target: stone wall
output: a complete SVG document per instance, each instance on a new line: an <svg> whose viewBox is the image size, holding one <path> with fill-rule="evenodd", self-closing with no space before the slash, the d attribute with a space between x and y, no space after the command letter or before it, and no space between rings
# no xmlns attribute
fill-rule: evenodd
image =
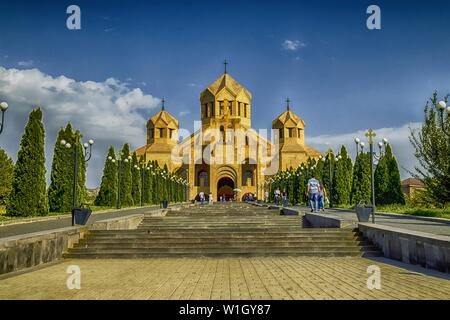
<svg viewBox="0 0 450 320"><path fill-rule="evenodd" d="M86 231L86 227L69 227L27 234L4 238L0 239L0 274L3 274L21 270L57 260L61 258L63 252L70 248L81 239Z"/></svg>
<svg viewBox="0 0 450 320"><path fill-rule="evenodd" d="M125 216L97 221L87 227L83 226L68 227L20 235L4 238L0 238L0 275L8 273L22 270L58 260L62 258L62 254L84 237L88 230L107 230L136 229L144 217L144 213ZM156 210L149 213L152 215L164 215L168 210Z"/></svg>
<svg viewBox="0 0 450 320"><path fill-rule="evenodd" d="M381 249L385 257L416 265L445 272L450 272L450 237L402 229L381 225L375 225L368 223L359 223L358 226L360 232L373 243Z"/></svg>

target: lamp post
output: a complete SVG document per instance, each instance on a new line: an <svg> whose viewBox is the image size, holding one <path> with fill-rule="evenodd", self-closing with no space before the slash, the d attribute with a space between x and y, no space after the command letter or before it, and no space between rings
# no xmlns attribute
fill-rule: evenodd
<svg viewBox="0 0 450 320"><path fill-rule="evenodd" d="M360 139L358 138L354 138L354 141L356 145L356 156L358 156L358 148L360 141Z"/></svg>
<svg viewBox="0 0 450 320"><path fill-rule="evenodd" d="M76 225L75 224L75 217L74 212L77 207L77 186L78 164L78 144L77 137L75 137L75 142L73 146L72 145L64 140L60 141L61 145L69 149L73 147L74 153L74 158L73 177L74 175L73 184L73 195L72 218L72 226ZM90 139L88 142L83 144L84 152L84 157L82 161L87 162L91 159L92 151L92 145L94 144L94 140Z"/></svg>
<svg viewBox="0 0 450 320"><path fill-rule="evenodd" d="M122 162L128 163L132 158L129 156L126 158L122 160L122 158L123 154L121 152L117 158L118 166L118 178L117 203L117 209L121 209L121 185L122 167ZM115 163L116 160L110 156L107 159L113 163Z"/></svg>
<svg viewBox="0 0 450 320"><path fill-rule="evenodd" d="M375 223L375 218L376 204L375 197L374 174L374 160L380 160L382 153L382 148L387 145L388 141L385 137L378 143L379 151L378 155L374 152L373 147L373 143L374 143L373 139L377 134L370 128L365 134L366 137L368 137L369 141L370 167L371 184L371 188L372 218L372 223ZM363 152L364 142L360 142L361 148L361 152Z"/></svg>
<svg viewBox="0 0 450 320"><path fill-rule="evenodd" d="M326 156L328 157L329 161L329 180L330 184L329 188L330 196L329 201L330 199L330 208L333 208L333 199L332 201L333 195L333 183L332 168L332 164L331 166L332 159L331 154L332 156L332 151L331 149L327 151ZM342 158L339 154L338 156L335 157L335 161L337 162L338 160ZM319 157L325 164L326 158L327 157L323 157L319 156Z"/></svg>
<svg viewBox="0 0 450 320"><path fill-rule="evenodd" d="M138 165L133 166L140 172L141 178L141 193L140 206L144 206L144 197L145 185L145 181L146 171L150 170L150 167L152 167L152 165L148 166L145 165L145 163L141 163Z"/></svg>
<svg viewBox="0 0 450 320"><path fill-rule="evenodd" d="M450 136L450 131L447 130L445 124L450 118L450 106L447 106L447 98L446 96L445 101L443 100L438 102L437 106L436 106L439 112L439 116L441 123L442 129L445 135L446 134L449 138ZM446 117L444 111L445 110L447 114L447 119L444 118Z"/></svg>
<svg viewBox="0 0 450 320"><path fill-rule="evenodd" d="M2 114L1 118L0 127L0 134L2 133L4 126L5 113L7 110L9 106L8 105L6 102L1 102L0 105L0 110Z"/></svg>
<svg viewBox="0 0 450 320"><path fill-rule="evenodd" d="M189 192L188 194L189 187L188 189L189 181L189 170L187 167L185 170L186 175L185 186L185 201L188 202L189 200Z"/></svg>

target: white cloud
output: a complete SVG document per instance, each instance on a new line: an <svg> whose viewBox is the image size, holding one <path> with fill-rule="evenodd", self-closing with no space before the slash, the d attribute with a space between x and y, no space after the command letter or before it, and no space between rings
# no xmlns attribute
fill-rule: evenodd
<svg viewBox="0 0 450 320"><path fill-rule="evenodd" d="M20 61L16 64L19 66L24 67L29 67L33 66L34 62L33 60L29 60L27 61Z"/></svg>
<svg viewBox="0 0 450 320"><path fill-rule="evenodd" d="M408 170L413 171L414 167L419 164L414 156L414 150L409 140L410 132L410 127L413 129L417 129L421 127L421 123L411 123L409 124L405 124L399 127L374 129L376 134L375 141L378 142L383 138L387 138L392 147L394 154L397 159L402 179L406 178L410 176ZM366 142L366 150L368 147L367 139L364 135L367 130L361 130L355 132L330 135L322 135L311 137L306 137L305 139L308 145L324 152L331 148L337 153L344 144L354 160L356 152L356 147L354 142L354 138L357 137ZM378 153L378 147L373 146Z"/></svg>
<svg viewBox="0 0 450 320"><path fill-rule="evenodd" d="M179 112L179 116L182 117L187 115L191 113L190 112L189 110L184 110L186 111L181 111Z"/></svg>
<svg viewBox="0 0 450 320"><path fill-rule="evenodd" d="M43 109L46 134L47 168L50 168L55 140L58 130L69 121L82 132L86 139L91 138L95 139L93 158L89 164L88 179L88 186L98 186L101 177L104 157L110 144L120 147L127 141L134 149L145 143L145 127L147 118L150 114L152 109L159 105L160 99L144 93L140 88L131 89L125 83L113 78L107 79L103 82L87 81L79 81L63 76L53 77L36 69L19 70L0 67L0 100L9 102L10 108L7 113L5 130L1 137L1 145L14 159L18 149L20 138L29 112L34 106L39 106Z"/></svg>
<svg viewBox="0 0 450 320"><path fill-rule="evenodd" d="M297 50L306 46L306 44L297 40L290 40L286 39L282 44L283 49L290 51L297 51Z"/></svg>

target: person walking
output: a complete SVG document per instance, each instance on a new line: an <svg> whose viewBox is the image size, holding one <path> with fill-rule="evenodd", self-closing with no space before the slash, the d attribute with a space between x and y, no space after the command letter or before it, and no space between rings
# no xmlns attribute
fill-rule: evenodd
<svg viewBox="0 0 450 320"><path fill-rule="evenodd" d="M213 205L213 196L211 192L209 194L209 205Z"/></svg>
<svg viewBox="0 0 450 320"><path fill-rule="evenodd" d="M282 205L283 207L288 205L287 193L285 192L283 192L282 197Z"/></svg>
<svg viewBox="0 0 450 320"><path fill-rule="evenodd" d="M200 202L202 206L205 202L205 195L203 191L202 190L199 194Z"/></svg>
<svg viewBox="0 0 450 320"><path fill-rule="evenodd" d="M326 191L323 185L323 184L320 183L318 195L318 209L324 211L326 195Z"/></svg>
<svg viewBox="0 0 450 320"><path fill-rule="evenodd" d="M269 192L267 191L265 191L264 196L264 202L267 203L268 203L269 197Z"/></svg>
<svg viewBox="0 0 450 320"><path fill-rule="evenodd" d="M307 181L307 190L309 194L309 196L311 212L318 211L318 196L320 185L319 181L313 177Z"/></svg>
<svg viewBox="0 0 450 320"><path fill-rule="evenodd" d="M274 192L275 200L275 204L278 205L279 205L280 201L281 193L279 189L277 188Z"/></svg>

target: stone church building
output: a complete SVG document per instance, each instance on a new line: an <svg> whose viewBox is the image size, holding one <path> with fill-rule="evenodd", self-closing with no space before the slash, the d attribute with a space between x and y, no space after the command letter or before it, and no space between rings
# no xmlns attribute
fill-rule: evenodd
<svg viewBox="0 0 450 320"><path fill-rule="evenodd" d="M143 156L146 161L157 160L160 166L167 165L170 171L175 171L189 181L189 199L195 199L202 190L207 195L211 193L215 201L222 196L228 199L233 197L236 188L239 201L247 194L252 193L262 200L265 189L265 180L278 171L297 167L310 157L317 158L321 153L305 145L305 122L290 109L288 99L285 111L272 121L272 130L255 131L251 125L251 112L263 112L263 109L252 110L252 94L225 71L222 75L200 94L200 108L201 122L196 125L195 132L184 136L180 130L178 120L165 109L163 101L162 109L147 121L147 144L136 150L137 156Z"/></svg>

